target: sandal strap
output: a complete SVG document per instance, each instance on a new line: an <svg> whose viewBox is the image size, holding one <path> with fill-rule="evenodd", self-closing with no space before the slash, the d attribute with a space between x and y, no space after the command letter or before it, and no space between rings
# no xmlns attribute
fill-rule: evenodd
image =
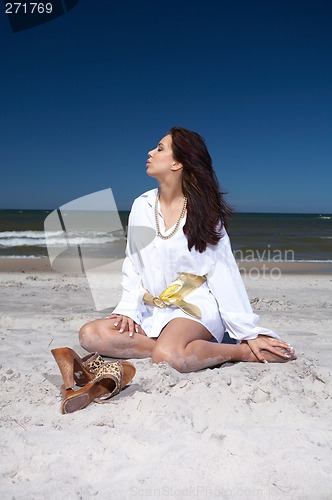
<svg viewBox="0 0 332 500"><path fill-rule="evenodd" d="M108 362L103 364L95 375L93 382L96 383L104 379L111 379L115 382L115 386L113 390L107 394L102 395L94 400L96 402L102 403L119 393L121 389L121 382L123 375L123 367L121 361L117 361L113 362Z"/></svg>
<svg viewBox="0 0 332 500"><path fill-rule="evenodd" d="M96 373L105 363L102 357L96 352L88 355L83 358L82 357L83 366L85 369L91 373Z"/></svg>

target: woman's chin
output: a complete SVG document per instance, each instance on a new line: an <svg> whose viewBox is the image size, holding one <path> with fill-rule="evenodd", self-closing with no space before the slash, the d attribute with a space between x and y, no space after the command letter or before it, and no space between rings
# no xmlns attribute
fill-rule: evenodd
<svg viewBox="0 0 332 500"><path fill-rule="evenodd" d="M149 168L150 167L147 167L146 172L147 175L151 177L155 177L155 176L151 171Z"/></svg>

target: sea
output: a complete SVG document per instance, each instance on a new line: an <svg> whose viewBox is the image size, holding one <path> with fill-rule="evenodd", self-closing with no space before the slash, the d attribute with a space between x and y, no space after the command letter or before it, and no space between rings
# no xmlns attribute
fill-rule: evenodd
<svg viewBox="0 0 332 500"><path fill-rule="evenodd" d="M238 213L229 220L228 232L231 238L233 251L237 260L250 261L266 261L332 262L332 214L296 214L274 213ZM52 210L0 210L0 258L48 258L48 249L63 245L64 237L63 232L58 228L45 234L44 221L51 214ZM97 225L85 232L83 223L76 234L71 234L70 245L88 245L97 256L106 248L116 242L121 243L120 248L124 248L127 223L129 212L120 210L119 215L124 231L118 228L114 231L105 232L105 223L99 229Z"/></svg>

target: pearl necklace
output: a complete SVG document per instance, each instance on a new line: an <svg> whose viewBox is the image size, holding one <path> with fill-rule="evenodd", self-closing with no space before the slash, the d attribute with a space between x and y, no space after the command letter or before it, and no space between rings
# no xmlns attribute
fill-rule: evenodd
<svg viewBox="0 0 332 500"><path fill-rule="evenodd" d="M157 236L164 240L166 240L172 237L178 231L180 224L182 218L184 217L186 209L187 203L187 199L188 198L184 197L184 203L179 217L175 225L175 227L170 234L166 235L163 235L160 230L159 221L158 206L159 196L159 192L157 193L155 204L155 220L156 224Z"/></svg>

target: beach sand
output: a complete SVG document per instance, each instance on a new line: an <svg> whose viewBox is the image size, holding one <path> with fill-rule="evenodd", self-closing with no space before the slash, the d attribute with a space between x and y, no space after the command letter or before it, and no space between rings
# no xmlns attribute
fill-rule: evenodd
<svg viewBox="0 0 332 500"><path fill-rule="evenodd" d="M84 276L59 274L51 271L46 262L25 260L24 265L3 260L0 276L1 290L1 419L2 431L0 492L2 499L119 499L162 497L170 498L275 499L332 499L332 441L332 385L331 370L332 348L332 273L281 273L278 279L243 275L254 310L261 316L261 324L274 330L295 347L298 357L296 361L284 364L228 363L219 367L189 374L180 374L166 364L152 365L150 360L133 360L138 372L131 385L106 404L93 403L82 411L67 415L60 414L60 372L50 352L52 348L70 346L81 355L86 354L79 345L77 333L81 325L107 313L96 311ZM114 307L119 299L121 274L117 269L112 283Z"/></svg>

